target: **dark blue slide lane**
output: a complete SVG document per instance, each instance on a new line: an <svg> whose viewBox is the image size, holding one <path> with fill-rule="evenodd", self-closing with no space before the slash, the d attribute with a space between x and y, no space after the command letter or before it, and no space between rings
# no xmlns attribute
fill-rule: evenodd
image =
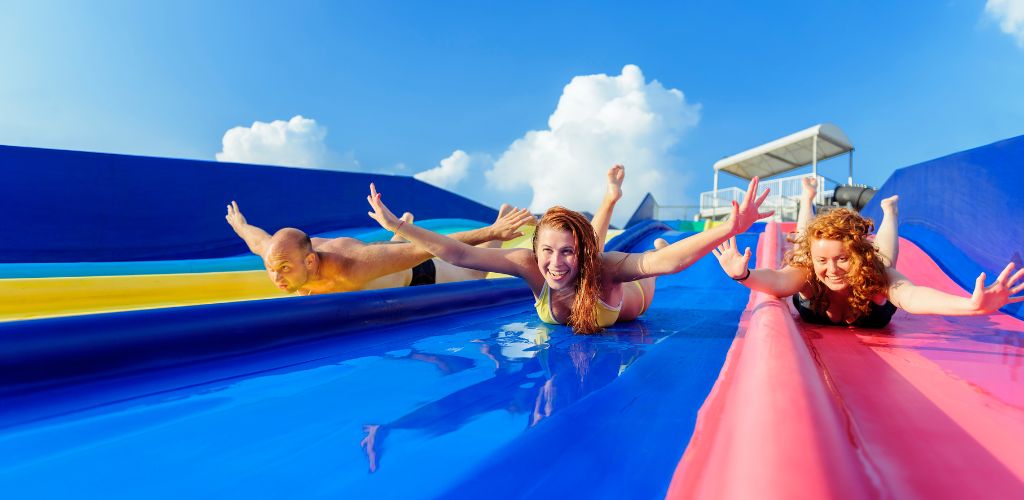
<svg viewBox="0 0 1024 500"><path fill-rule="evenodd" d="M646 498L662 497L691 434L697 413L718 375L748 297L747 290L726 277L710 255L678 275L660 278L653 308L639 321L619 325L598 336L575 336L567 328L540 323L529 300L333 336L309 335L310 341L219 358L194 358L192 362L62 385L0 402L0 490L17 497L198 497L423 498L450 496L525 497L575 496ZM686 234L655 232L635 241L632 250L649 249L658 233L673 242ZM756 235L740 235L740 245L756 246ZM311 328L296 320L296 329Z"/></svg>
<svg viewBox="0 0 1024 500"><path fill-rule="evenodd" d="M1019 136L899 169L890 177L862 212L877 222L881 221L880 200L895 194L900 196L899 202L900 236L912 241L928 254L956 283L971 291L980 272L986 272L988 285L1011 260L1019 267L1024 265L1024 198L1019 191L1024 179L1024 136ZM1021 303L1006 306L1002 311L1024 320Z"/></svg>
<svg viewBox="0 0 1024 500"><path fill-rule="evenodd" d="M750 293L726 277L710 255L679 275L660 278L654 304L641 320L612 330L643 331L656 343L612 385L590 394L505 447L502 453L492 454L461 482L446 491L446 498L493 496L497 485L511 478L524 478L507 496L515 498L664 498L674 470L690 439L698 411L716 381ZM738 237L740 245L756 246L756 234ZM649 248L646 241L636 248Z"/></svg>
<svg viewBox="0 0 1024 500"><path fill-rule="evenodd" d="M249 222L272 233L283 227L296 227L312 234L365 226L369 222L365 200L371 181L393 209L413 212L418 220L457 217L482 221L494 220L496 210L411 177L217 162L58 150L0 145L0 168L6 181L0 184L0 214L54 214L40 217L6 217L0 228L0 263L117 262L215 258L246 254L247 248L225 222L226 205L234 199ZM284 203L282 189L302 191L302 203Z"/></svg>

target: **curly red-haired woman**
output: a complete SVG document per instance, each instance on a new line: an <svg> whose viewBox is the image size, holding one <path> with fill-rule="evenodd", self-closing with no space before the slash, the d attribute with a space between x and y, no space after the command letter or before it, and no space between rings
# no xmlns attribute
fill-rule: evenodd
<svg viewBox="0 0 1024 500"><path fill-rule="evenodd" d="M756 221L772 214L757 212L767 193L755 198L758 181L753 179L743 204L733 203L732 215L729 222L669 245L663 240L656 242L656 250L643 253L603 252L603 243L613 206L621 195L622 166L609 169L608 193L591 222L577 212L561 207L553 207L544 214L535 231L532 249L502 249L473 247L417 226L403 223L383 204L373 185L368 200L374 211L369 213L381 226L402 236L443 260L458 266L521 277L528 283L535 297L538 315L544 322L568 324L578 333L594 333L616 322L634 320L648 308L653 298L655 276L680 272L730 237L745 231Z"/></svg>
<svg viewBox="0 0 1024 500"><path fill-rule="evenodd" d="M1014 263L1007 265L992 285L985 288L985 273L979 276L971 297L960 297L922 286L916 286L895 269L898 246L896 226L898 197L894 196L881 201L883 220L873 241L869 239L874 223L848 208L834 209L810 221L810 210L803 210L814 196L814 182L805 182L802 209L797 225L799 233L792 250L788 251L783 269L748 269L749 248L740 255L733 239L723 243L714 252L725 272L749 288L781 297L793 296L793 301L803 320L812 323L878 328L886 326L898 307L914 314L977 315L992 313L1007 304L1024 301L1024 296L1010 297L1024 291L1024 283L1013 286L1024 274L1024 268L1013 274Z"/></svg>

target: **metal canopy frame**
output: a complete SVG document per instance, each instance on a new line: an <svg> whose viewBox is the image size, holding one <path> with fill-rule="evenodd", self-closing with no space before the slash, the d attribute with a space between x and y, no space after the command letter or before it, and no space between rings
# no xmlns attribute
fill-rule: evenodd
<svg viewBox="0 0 1024 500"><path fill-rule="evenodd" d="M817 177L817 162L845 154L849 154L848 184L853 185L853 156L854 148L846 135L838 126L828 123L822 123L723 159L714 164L714 193L718 191L718 177L721 170L741 178L748 179L757 176L766 178L809 165L812 165L813 174Z"/></svg>

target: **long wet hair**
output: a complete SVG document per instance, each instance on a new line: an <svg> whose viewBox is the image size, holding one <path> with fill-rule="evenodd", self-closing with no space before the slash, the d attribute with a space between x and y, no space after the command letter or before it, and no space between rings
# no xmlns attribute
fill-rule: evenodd
<svg viewBox="0 0 1024 500"><path fill-rule="evenodd" d="M597 317L597 304L601 291L600 287L602 271L600 257L601 250L597 242L596 235L589 221L579 213L560 206L556 206L549 209L540 220L534 233L532 245L535 255L537 254L538 236L543 228L566 231L572 234L576 242L577 261L579 269L576 278L576 293L574 298L568 323L576 333L589 334L601 331Z"/></svg>
<svg viewBox="0 0 1024 500"><path fill-rule="evenodd" d="M868 314L875 296L885 293L889 285L884 265L876 247L867 238L874 228L873 221L845 208L839 208L820 215L811 222L803 234L797 237L794 247L787 253L785 261L788 265L808 271L811 290L810 302L814 311L824 316L830 306L828 289L816 276L810 251L812 243L817 240L835 240L841 242L850 260L850 268L844 278L850 288L848 302L849 308L854 320Z"/></svg>

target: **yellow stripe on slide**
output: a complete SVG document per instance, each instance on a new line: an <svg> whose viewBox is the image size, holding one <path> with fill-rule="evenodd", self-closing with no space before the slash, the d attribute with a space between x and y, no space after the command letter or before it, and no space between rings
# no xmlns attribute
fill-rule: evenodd
<svg viewBox="0 0 1024 500"><path fill-rule="evenodd" d="M725 223L727 221L718 221L706 220L704 226L703 231L707 231L713 228L721 225Z"/></svg>
<svg viewBox="0 0 1024 500"><path fill-rule="evenodd" d="M7 321L93 313L122 311L281 297L287 295L272 284L264 271L241 271L205 273L148 275L7 279L0 280L0 321Z"/></svg>
<svg viewBox="0 0 1024 500"><path fill-rule="evenodd" d="M205 304L282 297L287 295L273 285L263 270L251 271L142 275L0 279L0 321L8 321L98 313ZM534 226L526 226L523 236L504 243L502 248L531 248ZM620 234L622 230L609 230L608 239ZM489 273L488 278L507 277L496 273Z"/></svg>

